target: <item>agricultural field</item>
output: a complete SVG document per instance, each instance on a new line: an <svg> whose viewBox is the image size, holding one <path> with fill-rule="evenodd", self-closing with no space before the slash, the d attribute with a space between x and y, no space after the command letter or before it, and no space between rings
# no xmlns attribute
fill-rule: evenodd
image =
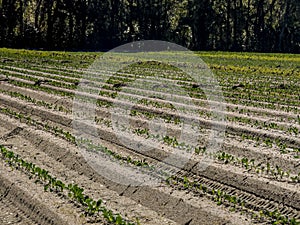
<svg viewBox="0 0 300 225"><path fill-rule="evenodd" d="M187 225L218 224L300 224L300 56L289 54L206 52L195 53L205 62L214 74L224 100L218 103L218 91L211 90L211 86L195 82L181 70L173 66L153 61L132 64L115 73L111 71L93 71L90 67L102 53L58 52L0 49L0 167L0 224L117 224L121 225L142 224L183 224ZM100 157L129 171L155 178L155 185L130 184L116 181L112 170L105 174L95 170L89 159ZM224 136L218 151L210 151L210 132L215 128L217 133L221 126L224 130ZM92 112L92 119L79 121L85 131L92 131L87 135L79 136L75 118L79 112ZM178 161L186 159L185 165L166 160L174 151L178 156ZM158 81L184 91L170 94L168 87L162 88ZM198 166L206 157L214 160L204 169L200 171ZM220 105L223 111L214 113L210 105ZM188 121L190 129L182 135L184 121ZM214 117L215 113L224 115L223 121L217 121ZM120 54L118 61L131 61ZM166 132L156 132L154 128L164 128ZM131 111L123 115L122 107ZM206 93L211 93L211 98L207 99Z"/></svg>

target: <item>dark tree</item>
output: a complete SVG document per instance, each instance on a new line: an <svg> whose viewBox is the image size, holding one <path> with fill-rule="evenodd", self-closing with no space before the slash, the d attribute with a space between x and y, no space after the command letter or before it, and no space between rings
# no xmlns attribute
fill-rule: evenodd
<svg viewBox="0 0 300 225"><path fill-rule="evenodd" d="M4 47L27 48L38 48L64 50L89 49L106 50L131 41L151 39L171 41L196 50L260 51L265 52L300 52L300 1L290 0L164 0L0 0L0 46Z"/></svg>

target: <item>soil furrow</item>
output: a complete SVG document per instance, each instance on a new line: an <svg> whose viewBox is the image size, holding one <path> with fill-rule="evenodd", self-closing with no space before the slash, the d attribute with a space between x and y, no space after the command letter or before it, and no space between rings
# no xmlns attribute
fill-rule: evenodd
<svg viewBox="0 0 300 225"><path fill-rule="evenodd" d="M11 169L9 166L5 165L3 160L1 160L0 189L2 196L6 201L13 202L16 211L20 210L22 214L30 220L34 221L33 225L34 224L49 224L53 225L70 224L80 224L81 219L77 218L73 218L76 212L71 216L62 212L62 210L57 207L58 205L63 206L62 208L68 209L68 204L58 197L53 196L51 194L44 192L43 187L39 187L19 172Z"/></svg>
<svg viewBox="0 0 300 225"><path fill-rule="evenodd" d="M295 224L294 219L300 220L300 127L298 86L292 82L298 82L293 74L282 74L276 78L253 73L234 74L237 67L229 67L229 73L223 70L215 76L221 89L212 91L214 82L199 85L183 76L182 72L158 66L154 63L129 66L119 72L46 66L29 64L7 63L3 62L0 71L2 77L0 83L0 145L12 151L21 158L47 170L51 175L67 184L77 184L84 189L84 194L103 201L103 206L129 221L148 225L165 224L210 224ZM69 193L69 187L61 192L44 186L46 181L38 180L35 171L28 171L8 157L14 157L1 147L0 200L0 223L33 224L108 224L103 211L93 216L87 216L87 203L80 204ZM225 100L221 103L216 97L221 91ZM211 93L211 100L205 100L205 93Z"/></svg>
<svg viewBox="0 0 300 225"><path fill-rule="evenodd" d="M34 145L36 150L32 149L31 151L41 154L40 149L47 154L39 156L45 158L42 160L38 160L42 165L44 160L47 162L47 158L44 156L49 156L63 164L67 170L62 174L70 174L69 170L73 171L85 176L87 177L81 181L82 183L89 182L84 185L88 187L94 182L93 186L97 187L97 185L102 184L110 189L115 191L123 196L131 198L135 201L160 213L160 215L173 220L180 224L184 224L192 218L192 220L197 221L201 224L211 224L212 221L215 224L233 224L246 223L245 218L235 215L234 218L230 218L229 214L223 209L216 209L212 210L213 206L210 202L204 199L191 204L190 199L192 196L182 193L168 195L173 191L165 185L163 185L156 187L129 187L119 184L117 184L104 177L102 177L93 171L81 156L74 154L75 148L74 146L67 145L62 141L47 137L44 137L44 132L30 130L30 132L25 129L18 135L20 135L30 141ZM48 162L52 167L53 172L62 170L62 166L56 169L55 168L55 164L51 165L51 161ZM158 221L151 223L150 218L145 217L147 220L146 224L158 224ZM80 179L73 175L73 177L68 177L67 180L75 180ZM12 142L17 143L15 138ZM21 154L29 154L27 153L18 152ZM156 199L151 198L157 195ZM31 158L35 153L31 153ZM196 222L191 224L198 224Z"/></svg>
<svg viewBox="0 0 300 225"><path fill-rule="evenodd" d="M213 121L197 117L192 117L184 115L179 116L174 112L166 112L162 110L152 108L143 106L136 106L119 101L118 100L118 104L125 105L130 105L135 108L142 111L151 112L162 115L167 115L171 117L178 118L182 119L186 121L195 121L192 123L198 124L202 127L208 129L215 128L219 129L226 126L226 132L230 134L244 134L257 136L265 139L269 138L270 139L278 140L285 143L291 147L298 148L300 145L300 139L292 136L279 133L270 132L270 131L261 130L251 127L247 127L235 124L224 122ZM36 107L32 105L27 105L23 103L5 95L0 94L2 100L2 104L16 108L21 111L40 117L46 118L54 122L61 121L59 122L66 126L71 126L72 122L72 118L69 116L59 112L54 112ZM102 98L107 99L108 98Z"/></svg>
<svg viewBox="0 0 300 225"><path fill-rule="evenodd" d="M278 104L276 102L276 105L278 105L279 109L281 107L291 107L291 105ZM270 104L272 103L268 103L259 101L255 101L251 100L251 102L256 102L260 104ZM152 82L156 83L150 79L145 79L145 82ZM101 82L99 83L100 82L95 82L100 84L99 87L103 86L105 84L101 84ZM295 108L297 108L297 110L300 110L300 108L296 106L292 106ZM229 100L230 99L236 99L234 98L228 97L227 99ZM145 92L150 90L144 90ZM209 93L209 90L207 90L207 93ZM174 80L170 80L173 82L174 82ZM231 94L232 94L232 92L228 92ZM245 101L248 101L246 98ZM100 75L97 73L96 73L96 74ZM121 78L123 77L121 76L120 76ZM224 91L223 95L225 93ZM84 81L83 79L82 81ZM102 74L103 76L103 73Z"/></svg>
<svg viewBox="0 0 300 225"><path fill-rule="evenodd" d="M284 186L280 186L280 183L257 177L252 178L253 175L244 174L231 167L222 165L213 165L203 172L199 172L195 166L193 168L191 171L201 177L205 177L216 182L221 182L222 185L228 185L241 190L251 193L255 193L256 199L258 198L268 199L274 201L275 206L278 203L290 206L295 210L299 210L299 193L295 192L298 189L291 186L286 185ZM58 156L57 160L62 157L70 157L70 153L66 153L62 154L63 149L59 149L59 151L62 155ZM122 187L121 192L124 196L125 193L130 194L126 188L126 192ZM154 154L153 158L157 160L161 160L163 159L156 156L159 154ZM196 165L198 161L189 164L191 165ZM118 189L115 189L120 191L120 187L112 185ZM77 162L75 168L79 168ZM187 170L191 170L191 167L188 167ZM269 191L270 189L273 190L271 194ZM37 141L35 136L34 141ZM113 141L113 138L109 139ZM38 144L39 145L41 141L39 141ZM55 148L58 149L58 147ZM79 165L82 166L82 164Z"/></svg>

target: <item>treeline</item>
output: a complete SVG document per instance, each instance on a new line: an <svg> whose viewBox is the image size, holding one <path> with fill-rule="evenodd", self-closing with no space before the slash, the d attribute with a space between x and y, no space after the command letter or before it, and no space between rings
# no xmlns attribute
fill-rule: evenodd
<svg viewBox="0 0 300 225"><path fill-rule="evenodd" d="M0 0L0 47L35 48L70 50L77 50L81 49L92 50L100 50L110 49L119 45L132 41L153 39L174 42L195 50L220 50L243 51L282 52L300 53L300 0L295 0Z"/></svg>

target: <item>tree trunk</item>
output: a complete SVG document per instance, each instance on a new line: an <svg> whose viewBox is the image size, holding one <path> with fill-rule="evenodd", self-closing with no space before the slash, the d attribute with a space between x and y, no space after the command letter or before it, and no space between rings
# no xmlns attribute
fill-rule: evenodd
<svg viewBox="0 0 300 225"><path fill-rule="evenodd" d="M289 12L290 14L290 0L286 0L285 5L285 10L282 23L281 24L281 31L279 37L279 41L278 50L281 52L283 49L283 41L285 37L285 31L287 27Z"/></svg>
<svg viewBox="0 0 300 225"><path fill-rule="evenodd" d="M226 11L226 48L228 49L230 48L231 38L231 28L230 21L231 7L230 2L231 4L231 0L227 0L226 9L227 13Z"/></svg>
<svg viewBox="0 0 300 225"><path fill-rule="evenodd" d="M46 5L47 13L47 32L46 36L47 46L50 48L54 47L53 46L53 26L54 22L53 13L53 0L48 0Z"/></svg>

